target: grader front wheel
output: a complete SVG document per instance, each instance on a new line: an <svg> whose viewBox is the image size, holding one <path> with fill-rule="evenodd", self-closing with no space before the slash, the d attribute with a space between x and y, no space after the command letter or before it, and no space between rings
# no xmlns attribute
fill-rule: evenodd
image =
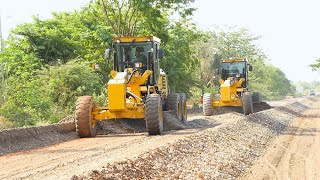
<svg viewBox="0 0 320 180"><path fill-rule="evenodd" d="M213 98L211 94L212 93L205 93L203 96L203 112L205 116L209 116L212 115L212 102Z"/></svg>
<svg viewBox="0 0 320 180"><path fill-rule="evenodd" d="M161 99L160 95L156 94L150 94L152 95L148 95L146 99L145 110L145 115L146 127L149 135L159 135L162 133L163 129L163 110L162 106Z"/></svg>
<svg viewBox="0 0 320 180"><path fill-rule="evenodd" d="M183 93L179 93L180 97L181 111L181 118L180 120L184 123L188 122L187 121L187 107L186 102L187 98L186 100L186 95Z"/></svg>
<svg viewBox="0 0 320 180"><path fill-rule="evenodd" d="M92 115L91 115L93 107L94 107L94 102L92 96L82 96L78 98L76 105L76 112L75 116L76 120L76 130L79 136L83 138L96 136L96 124L93 120L92 122Z"/></svg>
<svg viewBox="0 0 320 180"><path fill-rule="evenodd" d="M253 113L253 109L252 98L249 92L245 92L243 95L242 99L243 107L243 111L245 115L249 115L249 114Z"/></svg>

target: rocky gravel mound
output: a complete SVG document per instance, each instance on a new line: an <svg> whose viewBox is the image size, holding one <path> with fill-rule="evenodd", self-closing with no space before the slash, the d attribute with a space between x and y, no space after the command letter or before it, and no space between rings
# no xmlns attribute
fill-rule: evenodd
<svg viewBox="0 0 320 180"><path fill-rule="evenodd" d="M213 112L213 115L218 115L230 113L235 112L239 113L243 113L243 111L241 107L218 107L220 108L215 108ZM269 105L269 104L265 102L261 102L260 104L254 104L253 109L254 113L262 111L273 108L273 107ZM191 116L196 115L203 115L203 112L202 107L197 108L189 109L188 112Z"/></svg>
<svg viewBox="0 0 320 180"><path fill-rule="evenodd" d="M146 125L144 120L142 119L118 119L114 120L102 121L98 122L97 131L99 135L116 134L122 134L135 133L146 132ZM177 119L173 114L168 111L164 111L164 131L179 130L187 128L187 126Z"/></svg>
<svg viewBox="0 0 320 180"><path fill-rule="evenodd" d="M75 132L75 128L74 123L59 123L61 124L56 124L45 126L27 128L23 128L9 129L2 131L0 131L0 155L6 154L23 150L28 150L49 145L56 144L67 141L72 139L79 138Z"/></svg>
<svg viewBox="0 0 320 180"><path fill-rule="evenodd" d="M221 125L205 129L195 134L171 144L156 149L132 159L120 162L105 165L102 170L95 170L86 175L74 176L73 179L198 179L235 179L248 169L252 164L256 160L264 153L267 146L272 140L293 122L295 118L300 116L302 112L308 108L307 104L311 102L310 99L303 103L296 103L289 105L284 108L276 108L246 116L238 113L230 113L221 116ZM217 123L216 118L206 117L200 121L196 118L201 123L205 126L211 123ZM198 124L190 121L189 126ZM209 122L214 118L214 122Z"/></svg>

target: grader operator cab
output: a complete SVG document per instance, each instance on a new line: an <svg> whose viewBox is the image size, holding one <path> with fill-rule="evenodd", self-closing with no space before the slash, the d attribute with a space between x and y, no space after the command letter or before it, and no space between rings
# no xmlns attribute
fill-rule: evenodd
<svg viewBox="0 0 320 180"><path fill-rule="evenodd" d="M252 66L248 63L246 59L228 59L222 61L222 68L216 70L217 75L220 76L219 83L220 94L216 94L212 95L211 93L205 93L203 96L203 112L205 116L213 115L213 109L218 107L229 106L238 107L242 107L244 115L247 115L253 112L253 104L252 99L253 97L255 102L260 103L261 101L261 97L259 93L254 93L252 98L248 89L248 72L252 70Z"/></svg>
<svg viewBox="0 0 320 180"><path fill-rule="evenodd" d="M113 52L113 69L111 72L112 79L108 81L107 86L108 94L107 105L104 107L97 106L91 96L82 96L78 98L76 106L76 129L80 137L94 137L96 134L96 122L101 120L120 119L124 118L133 119L144 119L146 123L146 127L149 135L159 135L163 130L163 110L171 111L181 122L187 121L186 101L186 97L184 93L170 93L168 85L168 78L164 71L160 68L159 63L163 56L163 52L160 48L160 39L153 36L143 36L141 37L121 37L113 39L113 49L107 49L105 55L108 60L111 56L111 52Z"/></svg>

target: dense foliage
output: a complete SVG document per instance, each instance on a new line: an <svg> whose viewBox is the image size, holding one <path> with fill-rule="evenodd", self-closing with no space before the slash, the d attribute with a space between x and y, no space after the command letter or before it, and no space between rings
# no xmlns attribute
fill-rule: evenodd
<svg viewBox="0 0 320 180"><path fill-rule="evenodd" d="M310 65L310 66L312 69L313 70L319 69L320 67L320 58L316 60L316 63Z"/></svg>
<svg viewBox="0 0 320 180"><path fill-rule="evenodd" d="M216 91L217 89L212 82L215 69L219 67L222 58L247 57L255 70L251 73L250 88L254 91L260 91L267 98L279 98L294 92L294 87L281 70L269 64L266 56L254 43L260 38L250 34L248 30L244 28L215 29L210 32L199 31L196 26L189 21L194 9L189 7L192 0L129 0L125 1L109 0L93 0L84 7L77 11L66 13L55 13L51 19L44 20L34 17L33 22L20 25L12 31L0 56L0 63L5 64L5 86L1 92L0 107L0 120L14 126L31 126L46 122L53 123L66 116L73 113L76 97L83 95L93 95L99 102L103 103L105 99L105 91L104 86L105 82L101 76L92 72L90 67L92 63L99 63L104 73L108 75L111 67L103 58L104 50L111 45L112 36L133 35L154 35L162 39L162 47L165 51L166 56L161 62L161 66L169 76L171 91L186 92L189 97L198 99L201 93L208 91ZM179 18L169 19L174 12L179 14Z"/></svg>

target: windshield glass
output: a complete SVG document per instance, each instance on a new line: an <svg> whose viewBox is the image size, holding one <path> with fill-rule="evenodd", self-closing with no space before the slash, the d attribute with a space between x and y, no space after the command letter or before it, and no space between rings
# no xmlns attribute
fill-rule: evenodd
<svg viewBox="0 0 320 180"><path fill-rule="evenodd" d="M229 63L224 63L222 64L222 68L225 70L226 74L243 74L243 72L245 68L245 62L227 62Z"/></svg>
<svg viewBox="0 0 320 180"><path fill-rule="evenodd" d="M118 63L119 71L123 71L126 68L130 67L134 67L134 63L138 62L143 64L144 66L142 67L147 67L147 52L150 51L151 47L151 43L123 43L121 44L116 44L117 57Z"/></svg>

